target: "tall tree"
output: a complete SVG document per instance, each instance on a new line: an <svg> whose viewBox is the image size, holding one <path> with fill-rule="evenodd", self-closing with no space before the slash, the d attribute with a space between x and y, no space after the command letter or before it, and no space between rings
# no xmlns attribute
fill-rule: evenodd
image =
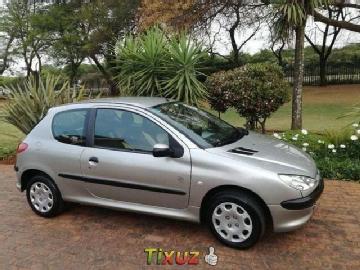
<svg viewBox="0 0 360 270"><path fill-rule="evenodd" d="M279 28L281 33L286 33L283 27L290 29L291 32L294 28L295 36L295 47L294 72L292 98L292 116L291 129L302 129L302 97L303 87L304 65L304 52L305 30L306 22L308 17L316 12L315 8L328 8L332 1L330 0L311 0L307 1L303 0L287 1L283 1L278 1L273 6L277 20L275 27Z"/></svg>
<svg viewBox="0 0 360 270"><path fill-rule="evenodd" d="M11 60L12 49L11 46L14 40L14 35L11 31L7 31L4 33L0 30L0 76L8 69L9 65L9 63ZM2 22L0 20L0 29L5 29L4 28Z"/></svg>
<svg viewBox="0 0 360 270"><path fill-rule="evenodd" d="M315 53L319 56L320 81L320 85L327 85L327 63L328 59L331 54L336 41L339 34L342 28L334 26L331 26L328 22L323 29L319 28L322 26L315 25L315 29L309 34L305 34L306 39L313 49ZM336 7L330 7L330 5L327 9L327 16L330 20L345 21L348 16L344 8L335 6ZM322 36L321 44L319 45L314 41L313 36L309 36L312 34L316 35L319 31Z"/></svg>
<svg viewBox="0 0 360 270"><path fill-rule="evenodd" d="M27 76L32 75L37 75L40 73L42 64L42 56L44 52L50 45L48 36L48 32L44 31L39 25L42 15L37 6L29 6L27 1L15 0L8 5L8 9L6 15L3 20L6 25L4 29L4 34L13 39L8 49L10 50L11 46L13 47L12 54L16 56L20 56L23 60L26 66L26 70Z"/></svg>
<svg viewBox="0 0 360 270"><path fill-rule="evenodd" d="M79 10L79 16L81 19L80 28L83 31L85 39L85 44L84 48L88 57L92 60L104 77L108 84L112 95L118 94L117 84L113 77L114 77L114 72L116 57L114 48L117 41L125 36L125 34L132 31L135 26L135 17L138 6L138 0L124 0L120 1L116 0L96 0L81 6Z"/></svg>
<svg viewBox="0 0 360 270"><path fill-rule="evenodd" d="M360 25L359 20L355 20L359 18L360 7L360 3L358 1L336 0L332 0L330 1L325 1L332 5L331 6L343 9L347 9L352 11L351 17L348 21L342 20L338 20L335 18L330 18L320 12L314 9L311 15L314 17L314 21L319 22L321 22L325 24L328 24L334 27L337 27L351 31L360 33Z"/></svg>
<svg viewBox="0 0 360 270"><path fill-rule="evenodd" d="M177 1L176 3L163 0L143 0L140 10L139 26L143 29L156 24L165 24L169 27L176 29L192 31L194 36L202 41L209 46L209 53L219 55L231 62L234 66L238 66L240 53L243 47L255 36L267 14L263 8L264 5L255 4L243 5L249 1L235 0L213 1L214 0L202 1L191 0ZM214 50L215 43L220 43L223 45L230 45L231 53L226 55L221 55ZM222 37L221 43L219 41L217 33L221 33Z"/></svg>
<svg viewBox="0 0 360 270"><path fill-rule="evenodd" d="M217 15L213 14L211 19L205 17L204 19L199 21L193 26L195 35L201 37L202 39L203 33L211 33L207 35L212 46L217 42L223 44L229 43L231 47L231 53L227 55L221 55L212 49L212 52L223 57L235 66L240 66L240 55L243 48L258 32L266 15L267 15L265 11L259 9L255 10L251 7L245 6L240 2L235 2L231 5L227 6L220 11ZM222 35L222 41L216 41L217 35L212 33L215 26ZM214 38L214 41L210 40Z"/></svg>
<svg viewBox="0 0 360 270"><path fill-rule="evenodd" d="M51 5L46 13L46 25L42 25L51 33L52 44L49 53L58 65L66 65L66 74L68 75L70 83L74 84L79 72L78 71L81 64L87 56L85 48L87 36L87 34L81 27L81 19L78 15L77 10L78 4L69 2L71 3L62 3Z"/></svg>
<svg viewBox="0 0 360 270"><path fill-rule="evenodd" d="M278 29L274 29L273 25L271 24L274 22L270 21L268 23L269 33L270 49L273 54L276 58L279 66L283 67L284 69L284 59L283 54L288 40L287 35L278 32Z"/></svg>
<svg viewBox="0 0 360 270"><path fill-rule="evenodd" d="M9 66L9 63L11 55L11 46L14 39L14 32L9 29L7 24L8 10L6 6L0 8L0 77Z"/></svg>

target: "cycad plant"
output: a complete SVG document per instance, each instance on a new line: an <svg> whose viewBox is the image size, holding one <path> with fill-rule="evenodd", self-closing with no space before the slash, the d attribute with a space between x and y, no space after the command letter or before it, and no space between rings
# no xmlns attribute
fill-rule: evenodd
<svg viewBox="0 0 360 270"><path fill-rule="evenodd" d="M162 94L162 85L165 74L164 65L166 54L166 39L162 31L156 27L137 37L129 36L122 42L117 45L118 64L120 72L116 77L121 89L122 93L126 94L142 96L156 96Z"/></svg>
<svg viewBox="0 0 360 270"><path fill-rule="evenodd" d="M164 32L157 27L155 27L141 34L137 37L129 37L117 45L118 65L120 72L116 77L118 81L123 94L127 94L141 96L159 96L171 98L191 104L196 104L202 99L206 97L206 91L204 85L198 78L202 74L200 71L202 61L205 55L200 45L188 39L186 35L172 36L168 37Z"/></svg>
<svg viewBox="0 0 360 270"><path fill-rule="evenodd" d="M198 80L199 75L205 75L200 72L201 64L205 56L200 45L193 42L184 35L179 36L181 37L172 37L169 42L168 55L169 55L166 59L166 69L170 72L164 83L164 95L173 99L179 100L189 104L196 104L207 95L205 88L202 82Z"/></svg>
<svg viewBox="0 0 360 270"><path fill-rule="evenodd" d="M4 108L4 120L15 126L24 133L27 134L34 128L47 113L50 108L57 105L74 102L80 100L83 96L83 88L78 93L75 89L71 89L68 82L62 82L60 76L56 77L49 75L42 79L36 79L32 76L22 83L15 86L10 86L8 90L10 90L10 94L8 102Z"/></svg>

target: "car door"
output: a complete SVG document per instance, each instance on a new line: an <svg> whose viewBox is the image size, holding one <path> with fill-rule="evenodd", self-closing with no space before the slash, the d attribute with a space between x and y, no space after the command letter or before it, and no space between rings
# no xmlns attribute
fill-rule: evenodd
<svg viewBox="0 0 360 270"><path fill-rule="evenodd" d="M173 208L187 208L188 200L190 185L191 166L190 153L186 146L180 141L175 140L173 136L161 126L142 112L129 109L97 108L93 120L93 137L92 146L85 149L82 154L81 161L85 187L94 197L118 201ZM182 157L154 157L152 153L153 146L160 143L182 148L183 152Z"/></svg>

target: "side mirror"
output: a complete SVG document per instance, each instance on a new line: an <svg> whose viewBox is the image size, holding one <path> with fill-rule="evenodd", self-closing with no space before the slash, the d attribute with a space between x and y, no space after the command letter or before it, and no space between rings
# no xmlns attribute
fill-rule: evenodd
<svg viewBox="0 0 360 270"><path fill-rule="evenodd" d="M168 145L164 144L155 144L153 148L153 156L156 157L165 157L172 156L173 153Z"/></svg>

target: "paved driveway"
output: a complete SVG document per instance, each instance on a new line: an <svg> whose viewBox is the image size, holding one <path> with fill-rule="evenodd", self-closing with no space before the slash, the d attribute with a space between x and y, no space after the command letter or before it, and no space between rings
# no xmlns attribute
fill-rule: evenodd
<svg viewBox="0 0 360 270"><path fill-rule="evenodd" d="M218 243L207 230L199 225L167 219L84 206L74 206L60 216L52 219L41 218L32 213L26 202L25 195L15 189L15 177L11 166L0 165L0 269L59 269L63 270L82 269L186 269L190 266L147 266L144 248L159 248L179 251L192 250L201 252L201 259L199 265L190 267L194 269L311 269L360 269L360 184L336 181L327 181L324 193L320 200L318 209L310 222L302 229L291 233L281 234L272 234L266 237L252 249L245 251L233 250ZM218 257L218 263L216 267L209 266L204 263L203 257L209 246L215 247L215 253Z"/></svg>

